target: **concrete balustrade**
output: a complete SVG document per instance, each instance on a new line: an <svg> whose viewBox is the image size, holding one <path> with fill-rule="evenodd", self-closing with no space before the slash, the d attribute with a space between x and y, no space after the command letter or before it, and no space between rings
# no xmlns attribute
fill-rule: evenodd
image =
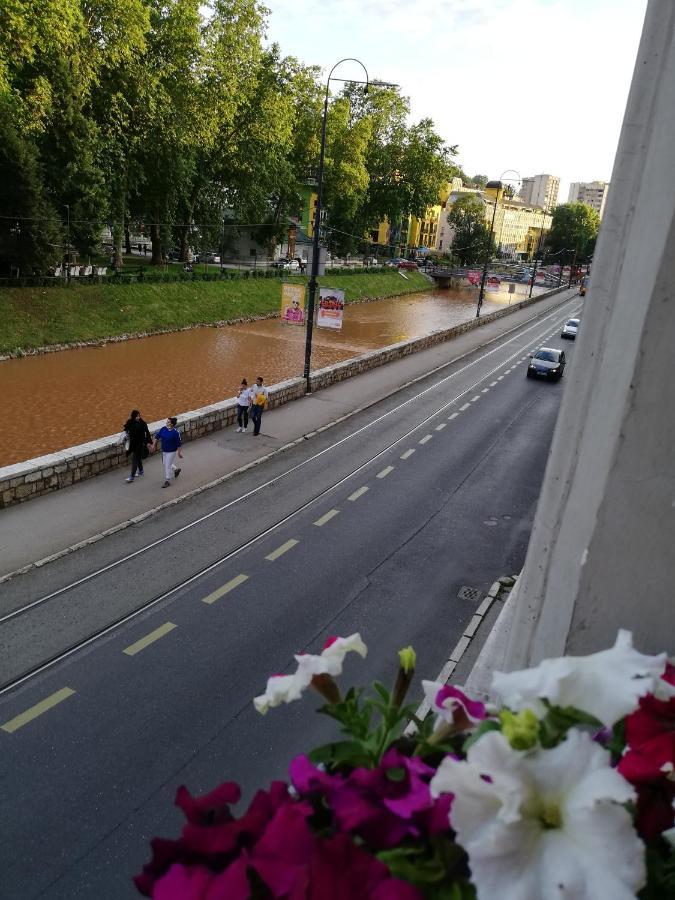
<svg viewBox="0 0 675 900"><path fill-rule="evenodd" d="M9 466L0 469L0 508L5 508L71 485L109 470L128 465L122 437L119 433ZM443 342L530 305L565 288L559 288L522 301L448 329L434 331L426 335L373 351L314 372L310 379L312 392L318 390ZM230 398L201 408L178 415L178 426L184 442L196 439L236 423L236 398ZM269 386L269 410L305 396L305 381L301 376ZM165 423L164 419L148 424L153 434Z"/></svg>

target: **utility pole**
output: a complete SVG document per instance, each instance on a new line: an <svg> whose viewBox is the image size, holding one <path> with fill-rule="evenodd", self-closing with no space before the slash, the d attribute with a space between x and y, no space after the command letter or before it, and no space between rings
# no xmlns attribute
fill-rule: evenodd
<svg viewBox="0 0 675 900"><path fill-rule="evenodd" d="M570 267L570 275L569 279L568 288L571 288L573 279L573 272L576 261L577 251L575 247L572 261Z"/></svg>

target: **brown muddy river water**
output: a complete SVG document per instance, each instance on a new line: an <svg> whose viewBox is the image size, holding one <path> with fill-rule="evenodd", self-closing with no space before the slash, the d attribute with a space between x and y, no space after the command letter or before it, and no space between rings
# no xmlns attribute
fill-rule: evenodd
<svg viewBox="0 0 675 900"><path fill-rule="evenodd" d="M0 445L0 467L39 456L120 431L131 409L137 407L148 422L233 397L243 376L251 383L259 373L268 385L303 373L305 329L272 319L216 328L209 327L88 348L63 351L0 362L0 392L4 412L3 439ZM341 332L314 328L312 366L315 370L384 346L463 322L475 316L475 291L439 290L347 306ZM503 292L485 295L484 314L524 298L526 287L518 284L516 296Z"/></svg>

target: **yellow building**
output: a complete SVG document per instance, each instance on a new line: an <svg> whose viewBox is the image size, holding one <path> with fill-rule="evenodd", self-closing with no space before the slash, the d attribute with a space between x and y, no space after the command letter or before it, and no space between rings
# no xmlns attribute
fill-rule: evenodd
<svg viewBox="0 0 675 900"><path fill-rule="evenodd" d="M486 205L486 221L489 226L494 215L493 245L498 251L511 256L531 256L536 249L540 236L551 228L552 216L542 208L527 204L516 198L507 198L498 186L499 182L489 182L484 189L483 195ZM495 201L497 204L496 213L494 207Z"/></svg>

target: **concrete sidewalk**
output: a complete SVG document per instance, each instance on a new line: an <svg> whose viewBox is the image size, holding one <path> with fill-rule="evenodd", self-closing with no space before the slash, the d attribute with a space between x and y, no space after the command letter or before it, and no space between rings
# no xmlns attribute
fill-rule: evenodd
<svg viewBox="0 0 675 900"><path fill-rule="evenodd" d="M185 444L183 471L168 489L161 489L163 478L160 455L147 459L144 477L131 484L124 483L128 470L120 468L5 510L0 515L0 581L13 574L92 542L224 480L246 467L256 465L350 415L374 404L414 381L465 356L510 330L559 305L577 293L576 288L555 295L446 342L359 375L265 413L263 417L261 436L253 438L251 425L247 434L237 433L233 426Z"/></svg>

